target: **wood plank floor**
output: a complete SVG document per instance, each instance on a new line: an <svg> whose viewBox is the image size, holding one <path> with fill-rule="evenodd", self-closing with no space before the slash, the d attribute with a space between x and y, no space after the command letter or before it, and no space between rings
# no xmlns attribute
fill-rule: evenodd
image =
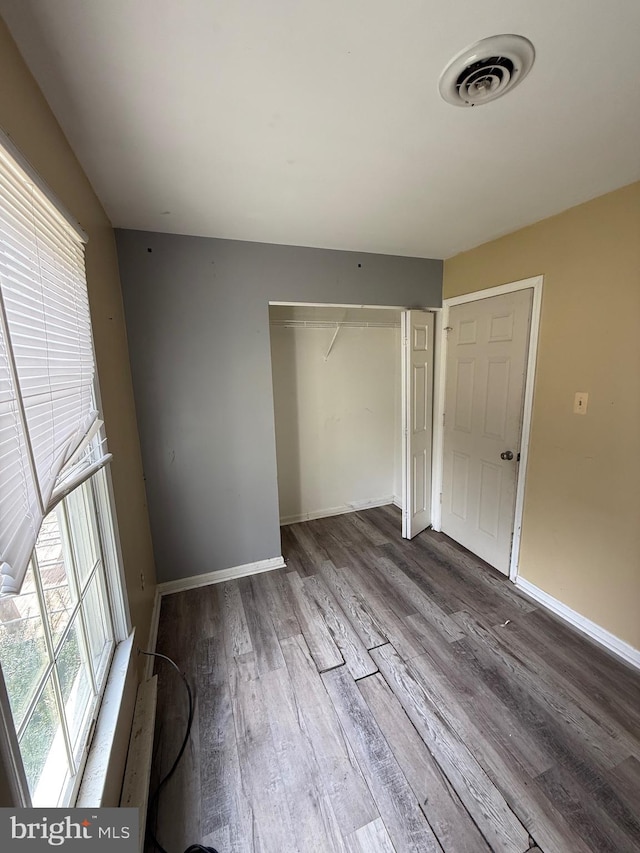
<svg viewBox="0 0 640 853"><path fill-rule="evenodd" d="M192 843L212 845L221 853L393 853L481 853L485 851L563 853L640 851L640 675L533 603L495 571L445 537L427 530L410 543L400 538L400 514L393 506L283 527L281 540L288 568L164 597L156 650L175 659L196 690L196 711L192 737L179 770L163 791L155 818L157 838L170 853L181 853ZM176 673L160 661L154 778L168 769L183 737L187 707Z"/></svg>

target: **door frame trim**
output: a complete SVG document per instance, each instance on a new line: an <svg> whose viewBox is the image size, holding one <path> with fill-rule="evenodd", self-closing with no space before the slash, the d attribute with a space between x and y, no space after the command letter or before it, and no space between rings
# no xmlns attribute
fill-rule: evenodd
<svg viewBox="0 0 640 853"><path fill-rule="evenodd" d="M509 579L514 582L518 576L525 489L529 450L538 342L542 304L543 274L533 277L469 293L443 300L443 308L436 315L436 370L434 389L433 465L432 476L432 526L435 531L441 531L441 505L443 478L444 416L447 349L447 336L445 332L448 324L450 307L528 289L533 289L533 296L524 392L524 398L519 467L517 475L512 544L509 569Z"/></svg>

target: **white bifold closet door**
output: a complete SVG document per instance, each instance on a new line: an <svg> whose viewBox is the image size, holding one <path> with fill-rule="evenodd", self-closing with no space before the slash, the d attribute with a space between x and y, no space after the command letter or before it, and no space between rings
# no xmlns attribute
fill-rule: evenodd
<svg viewBox="0 0 640 853"><path fill-rule="evenodd" d="M402 537L411 539L431 524L431 487L434 335L434 314L425 311L409 310L403 312L401 332L402 342L402 413L403 417L402 438L403 509L402 514Z"/></svg>

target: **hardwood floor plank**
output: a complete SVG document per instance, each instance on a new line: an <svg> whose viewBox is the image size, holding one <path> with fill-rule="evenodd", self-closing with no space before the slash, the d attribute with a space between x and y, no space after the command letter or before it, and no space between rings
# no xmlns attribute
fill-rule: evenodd
<svg viewBox="0 0 640 853"><path fill-rule="evenodd" d="M386 536L389 542L401 542L409 540L402 540L402 520L401 511L392 506L374 507L361 513ZM397 513L392 511L397 509Z"/></svg>
<svg viewBox="0 0 640 853"><path fill-rule="evenodd" d="M442 635L446 641L453 642L465 636L464 632L452 618L438 607L413 581L386 556L379 556L376 560L376 564L382 573L392 580L396 588L402 590L412 603L415 610Z"/></svg>
<svg viewBox="0 0 640 853"><path fill-rule="evenodd" d="M332 562L337 567L350 567L358 565L366 571L368 570L368 564L363 557L362 552L354 547L353 543L349 546L345 546L340 538L336 535L339 531L331 524L321 525L325 518L313 523L320 526L313 529L314 536L322 541L327 553L327 560Z"/></svg>
<svg viewBox="0 0 640 853"><path fill-rule="evenodd" d="M618 823L602 811L595 802L585 800L584 793L569 774L561 766L556 766L538 777L536 781L553 804L560 809L573 829L591 848L599 853L636 853L640 848L640 828Z"/></svg>
<svg viewBox="0 0 640 853"><path fill-rule="evenodd" d="M628 756L628 747L614 738L588 714L583 711L561 693L546 688L543 678L545 669L532 669L522 664L512 653L508 646L497 638L495 632L488 632L468 614L460 613L455 617L464 628L467 635L465 642L472 653L478 677L488 683L501 700L524 725L537 731L540 752L547 750L555 762L562 758L564 764L586 762L606 771Z"/></svg>
<svg viewBox="0 0 640 853"><path fill-rule="evenodd" d="M375 578L372 574L363 574L352 566L342 572L352 587L367 603L367 608L383 632L399 653L403 659L407 660L423 653L424 649L409 627L404 624L399 616L392 610L384 596L383 592L379 590Z"/></svg>
<svg viewBox="0 0 640 853"><path fill-rule="evenodd" d="M207 814L202 825L203 834L207 834L229 825L232 819L233 804L230 797L231 792L225 778L230 752L236 752L234 726L224 650L216 640L209 640L201 643L198 655L198 677L197 681L199 713L206 722L200 740L200 765L199 770L202 800Z"/></svg>
<svg viewBox="0 0 640 853"><path fill-rule="evenodd" d="M182 760L174 775L164 788L158 806L154 811L155 834L160 841L170 847L180 844L186 833L197 840L201 832L202 813L201 809L202 795L199 767L200 713L196 704L191 738ZM202 636L213 630L209 616L216 610L216 592L208 592L199 599L189 590L187 594L168 595L162 602L156 651L172 658L193 684L197 677L197 652L203 640L198 639L195 644L191 635L184 632L176 633L172 626L177 623L189 624L192 616L203 626ZM156 746L160 746L156 753L150 790L154 791L161 777L167 772L180 748L188 717L188 704L186 692L175 670L165 661L156 658L155 670L158 674L159 693L156 711ZM189 799L176 817L172 820L165 804L185 791Z"/></svg>
<svg viewBox="0 0 640 853"><path fill-rule="evenodd" d="M379 673L358 682L358 687L401 767L429 823L445 853L489 853L490 848L459 798L406 714L402 706Z"/></svg>
<svg viewBox="0 0 640 853"><path fill-rule="evenodd" d="M313 574L316 570L311 559L307 555L305 551L300 545L292 530L294 524L280 527L282 553L289 571L296 571L302 576L309 574Z"/></svg>
<svg viewBox="0 0 640 853"><path fill-rule="evenodd" d="M201 830L203 837L201 843L234 853L250 853L254 849L246 841L252 837L253 813L243 789L224 647L215 637L203 643L198 652L198 678L197 685L199 715L204 724L200 727L199 764L201 795ZM171 849L184 849L186 839L194 839L194 835L188 835Z"/></svg>
<svg viewBox="0 0 640 853"><path fill-rule="evenodd" d="M162 597L156 645L156 651L171 656L189 678L195 678L196 662L194 651L194 638L189 632L181 632L176 636L173 625L190 623L202 625L202 632L198 631L196 643L219 631L219 594L217 590L209 589L198 596L194 595L199 590L191 590ZM164 674L170 674L165 669L165 664L155 659L153 671L159 673L159 683L163 680ZM164 698L159 691L158 703L160 707Z"/></svg>
<svg viewBox="0 0 640 853"><path fill-rule="evenodd" d="M437 534L432 531L425 531L421 541L426 543L445 558L450 564L454 564L469 577L475 579L483 586L502 599L517 611L527 613L538 609L538 605L518 590L513 584L509 584L506 578L478 557L443 534Z"/></svg>
<svg viewBox="0 0 640 853"><path fill-rule="evenodd" d="M475 613L489 625L497 624L516 617L522 610L520 595L516 596L508 589L509 583L507 579L488 566L483 572L474 572L453 557L447 557L436 547L435 534L431 531L425 531L409 543L407 549L418 561L428 563L430 576L440 584L451 587L464 602L464 608ZM496 581L489 583L486 578L491 574Z"/></svg>
<svg viewBox="0 0 640 853"><path fill-rule="evenodd" d="M316 573L320 568L323 562L330 558L323 545L320 546L312 534L310 527L311 522L290 525L289 530L303 554L305 558L305 575Z"/></svg>
<svg viewBox="0 0 640 853"><path fill-rule="evenodd" d="M599 780L597 786L593 787L593 782L587 777L577 778L576 790L582 802L589 801L591 809L596 808L600 814L603 827L613 824L627 835L632 842L636 849L640 850L640 813L638 808L637 787L635 802L629 801L627 795L620 795L614 786L604 779Z"/></svg>
<svg viewBox="0 0 640 853"><path fill-rule="evenodd" d="M330 544L332 540L327 538L328 534L335 540L337 539L347 550L365 553L371 548L375 547L363 531L352 522L353 512L328 518L318 518L309 523L309 529L318 544L329 550Z"/></svg>
<svg viewBox="0 0 640 853"><path fill-rule="evenodd" d="M396 853L396 849L393 845L390 839L383 821L380 818L375 821L362 827L346 837L345 842L348 853Z"/></svg>
<svg viewBox="0 0 640 853"><path fill-rule="evenodd" d="M200 751L199 745L200 715L197 708L194 717L190 741L181 761L172 777L164 786L156 813L154 834L160 843L168 849L181 849L183 837L198 839L201 834L201 794L199 769ZM161 770L162 775L168 771L178 752L187 723L187 700L186 695L174 701L174 711L163 719L163 758ZM178 813L174 814L166 805L184 796L184 801Z"/></svg>
<svg viewBox="0 0 640 853"><path fill-rule="evenodd" d="M262 676L261 683L282 780L285 788L290 812L294 817L293 825L298 850L313 853L340 852L345 850L341 832L327 793L318 783L319 772L311 746L305 733L301 730L295 694L286 668L272 671Z"/></svg>
<svg viewBox="0 0 640 853"><path fill-rule="evenodd" d="M363 598L353 589L346 577L344 572L339 572L329 560L322 565L321 575L331 590L349 619L352 626L368 650L375 647L387 643L388 639L368 609Z"/></svg>
<svg viewBox="0 0 640 853"><path fill-rule="evenodd" d="M319 772L318 781L326 791L343 836L348 835L366 824L376 820L379 816L361 772L342 730L334 709L302 635L281 640L281 644L293 688L298 714L314 755Z"/></svg>
<svg viewBox="0 0 640 853"><path fill-rule="evenodd" d="M271 617L271 612L266 605L267 599L260 587L259 576L249 576L237 580L239 588L252 647L255 651L258 673L262 674L285 665Z"/></svg>
<svg viewBox="0 0 640 853"><path fill-rule="evenodd" d="M259 849L265 853L297 853L297 845L284 782L280 773L278 759L272 737L266 699L261 678L246 681L236 671L236 659L229 664L230 680L242 786L252 806L254 823L252 834L255 840L259 840Z"/></svg>
<svg viewBox="0 0 640 853"><path fill-rule="evenodd" d="M169 655L187 675L195 689L196 708L193 735L184 758L161 798L162 823L156 834L170 849L183 849L189 844L199 841L198 835L221 835L226 844L227 830L231 839L227 848L230 853L248 853L246 839L251 836L252 814L243 793L229 695L220 611L222 592L217 585L166 597L174 603L174 621L165 621L164 600L158 635L158 651ZM181 701L173 670L163 664L165 677L163 711L159 709L156 725L162 732L165 771L177 754L186 723L186 701ZM175 812L162 804L180 801L182 806ZM176 625L189 625L190 631L175 630ZM193 790L194 779L199 782L199 794ZM193 811L197 808L201 816L196 820ZM193 638L201 636L206 639L194 643Z"/></svg>
<svg viewBox="0 0 640 853"><path fill-rule="evenodd" d="M464 602L457 596L454 584L445 584L445 578L439 577L436 583L431 575L429 562L420 560L405 547L394 542L390 542L379 549L380 553L388 558L410 578L441 610L449 615L465 607Z"/></svg>
<svg viewBox="0 0 640 853"><path fill-rule="evenodd" d="M277 638L281 639L299 634L301 630L296 616L291 589L287 579L287 572L283 570L278 570L263 573L255 578L259 579L259 587L265 597Z"/></svg>
<svg viewBox="0 0 640 853"><path fill-rule="evenodd" d="M529 835L507 804L501 794L467 747L445 723L429 698L392 647L384 646L371 652L382 674L451 784L487 840L492 849L509 853L527 848Z"/></svg>
<svg viewBox="0 0 640 853"><path fill-rule="evenodd" d="M593 678L597 680L600 687L609 686L617 693L618 700L628 705L635 724L640 723L640 685L637 671L604 648L562 621L554 614L541 607L530 613L522 623L530 625L536 630L541 631L557 649L562 649L566 654L570 654L578 665L586 663Z"/></svg>
<svg viewBox="0 0 640 853"><path fill-rule="evenodd" d="M598 726L604 733L605 742L615 741L619 746L614 755L627 754L640 758L640 740L630 734L628 723L622 726L617 718L619 711L610 692L604 697L596 692L587 690L583 684L576 683L577 679L567 677L549 654L543 655L535 650L530 638L520 631L520 622L517 620L506 626L495 626L488 630L504 648L505 646L513 658L527 668L540 683L540 688L564 701L572 703L574 707L588 715L591 720L590 726Z"/></svg>
<svg viewBox="0 0 640 853"><path fill-rule="evenodd" d="M393 503L386 504L379 507L390 519L394 524L396 532L396 536L399 540L401 537L401 530L402 512L401 508Z"/></svg>
<svg viewBox="0 0 640 853"><path fill-rule="evenodd" d="M303 587L309 598L314 601L332 637L335 644L340 651L346 665L355 680L377 672L377 668L337 601L320 576L313 576L303 580Z"/></svg>
<svg viewBox="0 0 640 853"><path fill-rule="evenodd" d="M388 544L390 540L386 534L381 529L371 522L367 516L360 512L349 513L348 519L373 546L380 546Z"/></svg>
<svg viewBox="0 0 640 853"><path fill-rule="evenodd" d="M232 658L253 651L251 637L248 628L240 591L237 579L220 584L221 606L220 604L225 650L230 664Z"/></svg>
<svg viewBox="0 0 640 853"><path fill-rule="evenodd" d="M537 610L520 619L514 628L526 642L566 679L585 691L596 705L604 709L623 728L637 740L640 729L640 686L636 673L623 663L559 621L553 614Z"/></svg>
<svg viewBox="0 0 640 853"><path fill-rule="evenodd" d="M633 811L640 813L640 761L634 756L630 756L611 770L607 777L619 797L624 800L629 808Z"/></svg>
<svg viewBox="0 0 640 853"><path fill-rule="evenodd" d="M255 653L250 652L236 658L228 659L228 676L232 714L235 730L236 741L243 737L252 724L251 719L245 719L245 710L248 704L242 699L246 696L243 684L257 682L259 678ZM257 690L258 688L255 684L252 689Z"/></svg>
<svg viewBox="0 0 640 853"><path fill-rule="evenodd" d="M544 850L559 851L570 850L574 853L584 853L588 848L567 822L564 816L535 784L532 776L518 759L518 748L506 750L504 737L494 738L489 730L484 728L478 729L475 722L475 705L460 703L448 688L448 684L426 654L409 662L409 670L425 692L429 701L449 730L459 733L466 746L520 822ZM457 791L463 800L462 792ZM496 709L498 720L500 712Z"/></svg>
<svg viewBox="0 0 640 853"><path fill-rule="evenodd" d="M289 573L288 580L292 592L297 617L300 627L319 672L327 670L343 664L344 660L329 631L316 604L306 593L301 578L295 573Z"/></svg>
<svg viewBox="0 0 640 853"><path fill-rule="evenodd" d="M419 615L407 619L421 639L423 645L428 652L416 659L415 669L419 673L425 669L425 658L430 661L429 674L441 695L445 695L456 719L457 731L466 743L480 743L489 742L507 760L513 758L532 776L536 776L552 766L554 760L542 748L535 729L531 730L524 724L517 713L513 714L511 708L501 702L484 678L477 666L472 652L464 643L440 644L430 625Z"/></svg>
<svg viewBox="0 0 640 853"><path fill-rule="evenodd" d="M396 614L401 619L408 615L413 615L417 612L417 604L413 597L411 588L406 585L400 586L389 570L384 566L379 565L379 555L376 548L366 552L366 568L359 565L350 565L351 572L359 574L364 581L373 586Z"/></svg>
<svg viewBox="0 0 640 853"><path fill-rule="evenodd" d="M373 716L346 667L323 673L322 677L345 732L357 758L393 844L397 849L411 853L440 853L440 847L416 800L406 779Z"/></svg>

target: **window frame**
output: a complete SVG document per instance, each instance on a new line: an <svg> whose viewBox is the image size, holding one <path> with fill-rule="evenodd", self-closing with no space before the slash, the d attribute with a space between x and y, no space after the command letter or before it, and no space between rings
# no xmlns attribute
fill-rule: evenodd
<svg viewBox="0 0 640 853"><path fill-rule="evenodd" d="M32 801L19 741L28 726L39 699L50 683L54 686L57 710L65 706L56 669L58 660L65 641L74 629L82 633L81 643L86 654L91 649L86 626L86 596L94 579L101 577L104 584L104 603L111 634L95 677L90 664L88 669L92 690L91 698L83 711L75 752L70 740L67 720L61 720L64 747L68 761L77 768L74 775L67 774L57 803L51 802L47 806L72 806L75 802L82 783L84 771L116 648L130 633L130 621L122 586L119 580L121 562L117 558L119 549L109 485L108 467L104 467L76 489L87 488L91 499L90 510L91 523L95 525L100 554L84 580L80 581L73 548L65 548L65 567L68 574L68 584L75 597L70 607L68 620L60 636L54 640L51 627L47 619L47 605L35 549L32 558L34 573L34 590L42 617L47 653L47 664L40 674L19 726L14 721L3 672L0 666L0 728L0 752L5 759L5 767L13 777L12 786L18 805L32 807ZM65 505L59 511L65 531L61 537L69 536L69 508Z"/></svg>
<svg viewBox="0 0 640 853"><path fill-rule="evenodd" d="M116 511L116 505L109 461L107 461L85 480L75 484L70 494L86 485L91 490L92 504L102 563L101 573L104 580L106 605L112 632L109 651L101 665L101 682L83 719L82 734L84 741L78 753L76 774L68 779L58 805L74 806L83 780L83 775L98 717L100 713L112 666L117 650L130 635L132 630ZM0 665L0 788L6 783L16 807L32 807L31 796L3 672ZM75 231L83 242L88 242L87 234L8 136L0 129L0 144ZM47 682L57 663L48 658L47 667L41 675L20 729L26 728L26 721L37 701L35 697L47 688ZM95 366L93 386L96 408L102 412L98 367L91 323L91 336ZM68 636L74 621L78 619L83 625L80 611L83 604L81 595L74 606L63 636ZM40 581L36 581L37 594L44 624L47 618ZM98 437L105 453L109 453L103 426ZM47 638L47 655L51 654L49 624L44 628ZM82 627L84 642L88 644L87 631ZM90 577L95 577L99 567L95 565ZM62 636L57 646L60 651L65 640ZM87 579L84 592L88 591L91 580ZM30 559L35 560L35 548Z"/></svg>

